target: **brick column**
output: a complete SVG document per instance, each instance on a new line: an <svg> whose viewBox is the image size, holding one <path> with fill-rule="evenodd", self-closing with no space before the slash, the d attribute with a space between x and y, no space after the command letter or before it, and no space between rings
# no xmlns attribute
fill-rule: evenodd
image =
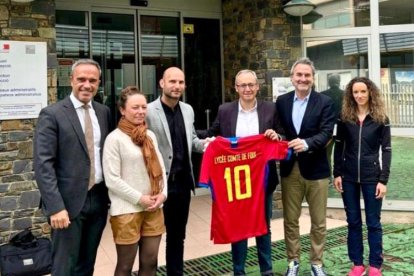
<svg viewBox="0 0 414 276"><path fill-rule="evenodd" d="M301 44L299 22L299 18L289 17L282 10L282 1L278 0L244 1L246 0L223 0L223 25L225 101L230 101L236 99L236 93L233 88L234 84L234 78L237 72L242 69L250 69L255 71L258 77L261 89L258 97L268 101L272 100L272 77L289 77L291 65L301 56ZM274 217L281 216L281 198L280 185L274 195Z"/></svg>

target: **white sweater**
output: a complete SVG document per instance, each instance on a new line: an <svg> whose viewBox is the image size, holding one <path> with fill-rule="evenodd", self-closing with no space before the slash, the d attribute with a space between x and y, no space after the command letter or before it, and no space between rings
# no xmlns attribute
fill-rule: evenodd
<svg viewBox="0 0 414 276"><path fill-rule="evenodd" d="M108 188L111 205L109 212L111 216L130 213L140 212L144 210L138 203L142 195L150 194L150 179L144 161L141 148L132 142L131 137L126 134L117 128L108 135L104 144L103 157L103 169L106 185ZM153 131L147 130L147 134L151 137L163 172L163 181L164 183L163 194L167 197L167 182L164 164L158 148L157 140Z"/></svg>

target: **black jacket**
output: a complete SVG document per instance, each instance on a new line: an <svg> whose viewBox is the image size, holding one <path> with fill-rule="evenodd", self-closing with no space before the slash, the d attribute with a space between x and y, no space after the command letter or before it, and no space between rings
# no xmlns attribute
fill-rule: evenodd
<svg viewBox="0 0 414 276"><path fill-rule="evenodd" d="M379 124L373 121L371 116L368 114L362 124L345 122L338 120L337 130L337 134L335 142L334 162L334 177L342 176L343 181L362 183L371 183L375 184L379 182L383 184L387 184L390 172L391 156L391 139L390 126L388 118L386 124ZM380 148L382 152L382 165L379 161L379 152Z"/></svg>
<svg viewBox="0 0 414 276"><path fill-rule="evenodd" d="M335 120L335 114L333 108L333 101L327 96L314 91L311 92L307 106L299 133L297 133L292 120L293 101L295 95L295 91L279 96L276 102L277 113L280 119L281 125L285 132L286 139L290 141L298 137L305 140L309 147L308 151L302 152L298 154L293 154L289 160L282 160L280 163L280 173L283 178L289 176L296 160L298 163L301 175L306 179L310 180L314 180L326 178L330 177L330 169L327 157L326 147L332 136Z"/></svg>

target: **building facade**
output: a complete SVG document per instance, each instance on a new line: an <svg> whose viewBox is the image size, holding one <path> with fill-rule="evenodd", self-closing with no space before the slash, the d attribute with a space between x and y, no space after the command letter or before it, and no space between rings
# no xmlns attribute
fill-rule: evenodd
<svg viewBox="0 0 414 276"><path fill-rule="evenodd" d="M48 105L63 98L71 92L69 78L71 65L79 58L94 58L102 67L102 80L96 100L108 105L112 109L114 123L118 118L116 103L120 90L127 85L138 85L151 101L161 94L157 83L165 68L175 65L183 68L186 74L187 87L184 100L193 106L196 116L196 128L204 129L214 120L218 105L236 98L234 90L234 77L239 70L248 68L256 71L261 85L260 97L267 100L275 100L278 95L290 89L288 80L290 68L294 61L301 56L308 56L314 61L318 71L315 84L318 91L326 90L328 77L333 74L340 74L342 87L354 76L368 76L381 86L394 128L394 133L409 134L414 129L414 61L413 57L414 41L414 2L406 0L381 1L375 0L311 0L317 7L311 13L302 17L290 16L283 12L283 0L259 0L255 1L233 0L150 0L146 1L114 0L36 0L29 2L20 0L0 0L0 41L36 41L45 42L47 46L47 91ZM38 234L47 233L48 229L45 219L38 209L39 195L33 175L32 162L33 157L32 142L36 119L0 120L0 243L7 241L12 233L30 226ZM201 157L194 156L195 162Z"/></svg>

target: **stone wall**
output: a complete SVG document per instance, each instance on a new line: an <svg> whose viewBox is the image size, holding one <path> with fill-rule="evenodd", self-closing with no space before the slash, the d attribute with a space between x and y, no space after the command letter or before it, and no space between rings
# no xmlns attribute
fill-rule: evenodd
<svg viewBox="0 0 414 276"><path fill-rule="evenodd" d="M250 69L255 71L259 79L260 87L260 93L257 97L267 100L272 100L272 77L289 77L292 64L302 55L301 44L299 18L286 15L282 10L282 0L257 0L253 1L237 0L223 0L223 31L224 53L225 99L226 102L236 98L236 93L234 89L234 77L240 69ZM281 210L282 206L281 197L280 184L273 196L274 202L273 218L280 217L282 214Z"/></svg>
<svg viewBox="0 0 414 276"><path fill-rule="evenodd" d="M249 68L257 72L261 89L259 97L268 100L272 100L272 77L287 77L292 63L301 55L300 40L299 18L290 17L283 13L280 0L257 0L253 1L237 0L223 0L223 20L225 100L230 101L236 98L233 79L238 70ZM45 218L38 209L40 195L33 177L33 136L36 120L9 120L0 122L0 243L7 242L11 235L30 226L36 234L46 234L49 230ZM0 0L0 40L39 41L47 42L48 48L48 103L56 102L56 70L57 64L55 44L55 0L36 0L30 3L17 3L10 0ZM275 206L280 207L280 193L275 193Z"/></svg>
<svg viewBox="0 0 414 276"><path fill-rule="evenodd" d="M8 241L13 234L23 229L30 227L36 235L48 234L49 229L46 219L38 208L40 195L34 180L33 163L33 136L36 120L31 118L23 120L6 120L0 121L0 244ZM56 101L56 63L57 65L55 46L55 7L54 0L36 0L30 3L18 3L8 0L0 0L0 40L47 42L48 48L48 99L49 103Z"/></svg>
<svg viewBox="0 0 414 276"><path fill-rule="evenodd" d="M282 11L282 0L257 0L253 1L237 0L223 0L223 25L224 59L225 93L225 100L229 101L237 97L233 88L234 84L234 77L240 69L249 69L253 70L257 73L261 87L259 98L260 97L267 100L272 100L272 77L288 77L291 65L301 56L299 18L288 16Z"/></svg>

